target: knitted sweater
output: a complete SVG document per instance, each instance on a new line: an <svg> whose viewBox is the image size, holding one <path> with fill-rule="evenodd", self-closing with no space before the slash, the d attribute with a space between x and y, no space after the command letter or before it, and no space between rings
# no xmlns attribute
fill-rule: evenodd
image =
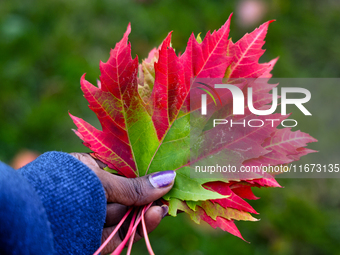
<svg viewBox="0 0 340 255"><path fill-rule="evenodd" d="M99 179L87 166L69 154L58 152L49 152L39 156L36 160L16 171L0 161L0 254L93 254L100 245L102 229L105 221L106 213L106 202L104 190Z"/></svg>

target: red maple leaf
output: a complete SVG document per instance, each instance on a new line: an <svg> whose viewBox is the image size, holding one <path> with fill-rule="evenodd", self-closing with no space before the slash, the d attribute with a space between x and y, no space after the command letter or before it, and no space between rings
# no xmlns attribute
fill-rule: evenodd
<svg viewBox="0 0 340 255"><path fill-rule="evenodd" d="M100 64L101 77L97 88L85 80L85 74L81 79L81 87L92 111L96 113L103 130L98 130L83 120L71 115L74 122L79 129L75 132L92 151L93 156L105 163L119 174L131 178L165 170L175 170L177 175L174 187L164 198L170 206L169 213L175 216L178 209L187 212L195 222L206 221L214 228L218 227L242 238L240 233L234 224L234 220L257 220L248 213L258 213L243 199L257 199L251 191L251 187L279 187L273 176L268 174L257 177L244 175L231 176L220 179L190 178L190 165L195 163L190 154L190 136L193 128L190 124L190 115L200 110L200 104L193 101L193 84L202 78L225 78L230 82L234 81L240 89L253 88L253 104L256 109L265 109L272 100L270 92L276 85L269 84L270 72L278 59L262 64L258 62L264 52L262 48L270 20L234 44L229 37L230 16L226 23L217 31L207 33L203 41L192 34L183 55L177 55L171 45L171 32L158 49L153 49L142 63L138 65L138 58L131 59L131 46L128 42L128 36L131 30L129 25L123 38L111 51L109 61ZM204 149L200 148L196 159L204 159L224 152L226 164L230 161L237 166L255 166L265 164L277 165L289 163L313 151L305 148L306 144L317 141L307 134L299 131L293 132L288 128L277 129L278 123L267 122L263 126L252 128L233 129L226 132L224 126L220 125L213 128L201 130L199 136L204 145ZM210 112L226 119L230 118L239 121L250 120L254 116L247 107L243 116L234 116L231 111ZM219 95L224 108L232 109L233 102L231 93L226 92ZM282 120L288 117L275 114L273 118ZM215 104L211 99L208 103L209 110ZM223 143L216 143L217 136ZM245 78L251 78L243 82L238 81ZM264 116L255 117L264 121Z"/></svg>

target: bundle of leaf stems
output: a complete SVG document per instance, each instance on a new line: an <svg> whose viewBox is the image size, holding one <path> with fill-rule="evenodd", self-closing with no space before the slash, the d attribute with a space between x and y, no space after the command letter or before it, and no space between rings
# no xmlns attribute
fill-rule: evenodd
<svg viewBox="0 0 340 255"><path fill-rule="evenodd" d="M127 255L130 255L131 253L133 242L137 228L140 222L142 222L142 227L145 240L148 251L150 255L154 255L151 245L149 240L144 217L145 213L150 207L153 204L151 203L145 206L131 207L129 209L107 239L103 243L93 255L99 255L100 253L106 246L118 231L132 211L132 218L127 232L125 237L118 247L110 255L120 255L123 250L127 242L129 241L127 251Z"/></svg>

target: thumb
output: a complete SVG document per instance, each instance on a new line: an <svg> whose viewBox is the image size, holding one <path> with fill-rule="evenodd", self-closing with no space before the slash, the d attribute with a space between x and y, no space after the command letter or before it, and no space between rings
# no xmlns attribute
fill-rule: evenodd
<svg viewBox="0 0 340 255"><path fill-rule="evenodd" d="M128 206L138 206L147 204L156 200L160 198L170 191L174 183L174 180L176 175L175 171L169 170L155 173L141 177L135 178L127 178L107 173L106 178L100 178L105 189L107 198L107 202L114 202L122 204Z"/></svg>

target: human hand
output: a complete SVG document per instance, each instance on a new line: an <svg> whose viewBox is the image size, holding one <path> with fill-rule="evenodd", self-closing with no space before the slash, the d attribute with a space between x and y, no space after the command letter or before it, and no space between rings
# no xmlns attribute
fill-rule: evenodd
<svg viewBox="0 0 340 255"><path fill-rule="evenodd" d="M88 166L98 177L103 185L107 201L106 220L102 234L102 243L105 241L125 214L130 206L140 206L145 205L157 200L169 192L173 185L174 179L176 175L174 171L166 171L155 173L141 177L135 178L127 178L112 174L102 169L106 165L96 160L88 154L84 153L69 153ZM145 214L145 222L148 233L152 232L157 227L161 220L168 212L168 205L157 206L159 205L154 205L149 208ZM119 232L115 235L102 252L102 254L106 254L112 252L122 241L126 235L129 222L125 222ZM143 231L139 227L134 238L134 243L142 238L143 238Z"/></svg>

